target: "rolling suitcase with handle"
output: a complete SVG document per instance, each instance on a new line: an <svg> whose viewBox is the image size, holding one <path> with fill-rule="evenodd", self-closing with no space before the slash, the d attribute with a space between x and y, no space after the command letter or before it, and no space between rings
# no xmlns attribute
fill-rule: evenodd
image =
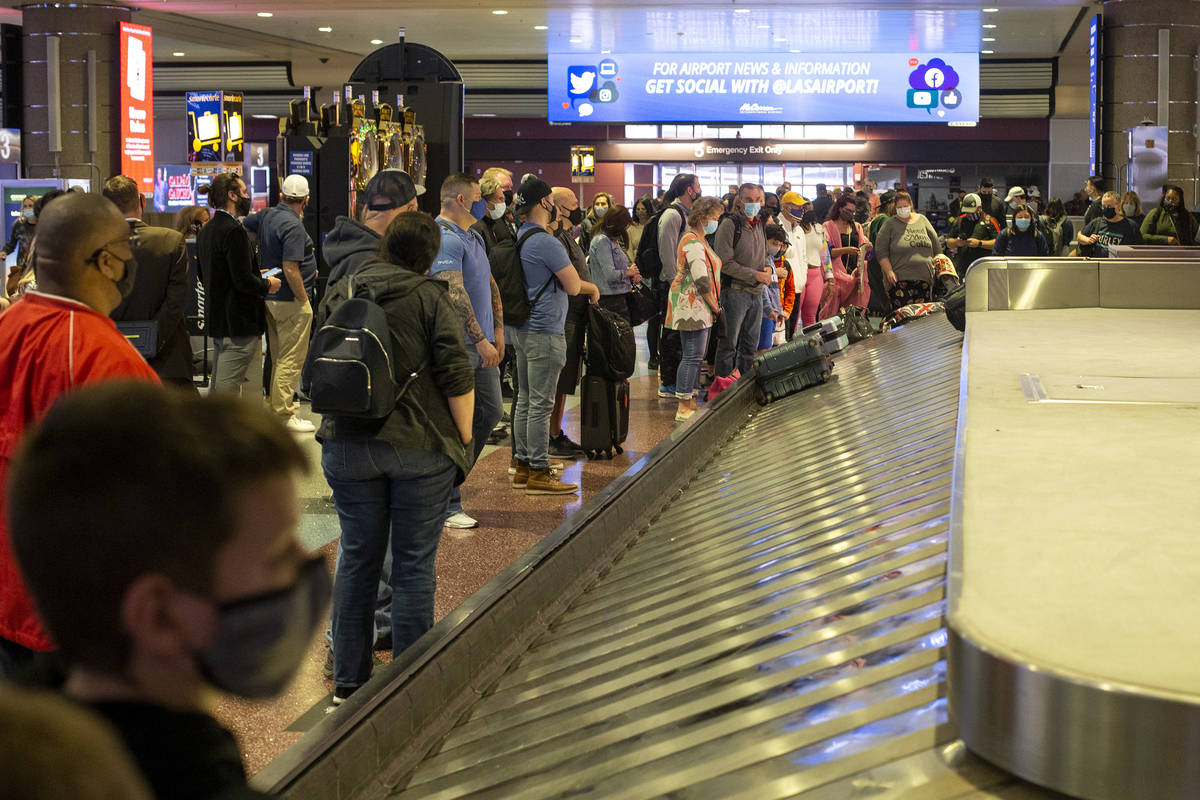
<svg viewBox="0 0 1200 800"><path fill-rule="evenodd" d="M772 349L758 356L755 361L756 398L760 404L764 405L812 386L826 382L832 373L833 361L824 350L824 345L819 336L803 335L795 338L789 343Z"/></svg>
<svg viewBox="0 0 1200 800"><path fill-rule="evenodd" d="M580 420L580 445L589 458L612 458L614 453L620 454L628 432L629 406L629 382L625 380L615 381L589 374L584 377L582 385Z"/></svg>

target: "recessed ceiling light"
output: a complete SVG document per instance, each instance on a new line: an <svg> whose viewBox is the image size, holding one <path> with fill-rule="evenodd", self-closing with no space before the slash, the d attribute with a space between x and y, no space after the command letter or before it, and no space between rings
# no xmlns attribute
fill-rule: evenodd
<svg viewBox="0 0 1200 800"><path fill-rule="evenodd" d="M186 55L185 53L180 51L176 51L171 54L175 57L182 57Z"/></svg>
<svg viewBox="0 0 1200 800"><path fill-rule="evenodd" d="M981 54L986 55L994 54L994 50L986 49L985 50L981 50Z"/></svg>
<svg viewBox="0 0 1200 800"><path fill-rule="evenodd" d="M999 11L999 9L997 8L984 8L981 10L985 13L995 13Z"/></svg>
<svg viewBox="0 0 1200 800"><path fill-rule="evenodd" d="M550 26L542 25L535 25L533 30L543 31L548 30Z"/></svg>
<svg viewBox="0 0 1200 800"><path fill-rule="evenodd" d="M507 15L509 12L503 9L495 9L490 12L494 15L500 16Z"/></svg>
<svg viewBox="0 0 1200 800"><path fill-rule="evenodd" d="M377 39L373 39L369 42L373 45L379 45L383 43L383 40Z"/></svg>
<svg viewBox="0 0 1200 800"><path fill-rule="evenodd" d="M981 26L985 29L994 29L998 26L994 24L985 24Z"/></svg>
<svg viewBox="0 0 1200 800"><path fill-rule="evenodd" d="M326 33L332 32L333 28L329 26L323 26L318 28L318 31Z"/></svg>
<svg viewBox="0 0 1200 800"><path fill-rule="evenodd" d="M994 42L997 40L993 37L983 37L982 40L984 42Z"/></svg>
<svg viewBox="0 0 1200 800"><path fill-rule="evenodd" d="M261 11L257 12L257 16L261 18L270 18L274 16L272 12Z"/></svg>

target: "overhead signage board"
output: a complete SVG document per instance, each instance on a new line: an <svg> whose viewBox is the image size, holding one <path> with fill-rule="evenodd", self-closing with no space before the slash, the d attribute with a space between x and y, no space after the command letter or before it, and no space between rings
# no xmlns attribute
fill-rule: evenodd
<svg viewBox="0 0 1200 800"><path fill-rule="evenodd" d="M0 128L0 163L4 163L21 164L21 131L18 129Z"/></svg>
<svg viewBox="0 0 1200 800"><path fill-rule="evenodd" d="M244 123L243 102L244 96L242 92L222 92L222 131L224 139L224 161L229 162L241 162L244 158Z"/></svg>
<svg viewBox="0 0 1200 800"><path fill-rule="evenodd" d="M119 28L119 47L121 115L121 128L120 141L122 173L134 180L143 194L150 194L154 188L154 137L152 31L150 27L121 21Z"/></svg>
<svg viewBox="0 0 1200 800"><path fill-rule="evenodd" d="M737 55L710 53L621 53L617 54L551 53L548 57L548 117L551 122L635 123L648 122L829 122L920 122L939 123L979 120L979 53L765 53Z"/></svg>
<svg viewBox="0 0 1200 800"><path fill-rule="evenodd" d="M222 93L218 91L186 92L186 102L188 129L188 162L221 162L222 127L221 122L221 105Z"/></svg>
<svg viewBox="0 0 1200 800"><path fill-rule="evenodd" d="M595 146L576 145L571 147L571 167L572 181L578 183L590 183L595 181Z"/></svg>

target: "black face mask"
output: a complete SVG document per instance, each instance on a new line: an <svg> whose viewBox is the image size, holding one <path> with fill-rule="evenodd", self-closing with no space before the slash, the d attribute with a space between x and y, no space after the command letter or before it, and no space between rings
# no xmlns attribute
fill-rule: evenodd
<svg viewBox="0 0 1200 800"><path fill-rule="evenodd" d="M251 208L251 198L249 197L238 196L236 199L236 207L237 215L243 217L249 215Z"/></svg>
<svg viewBox="0 0 1200 800"><path fill-rule="evenodd" d="M571 225L580 225L584 216L582 209L577 208L570 211L567 215L567 219Z"/></svg>
<svg viewBox="0 0 1200 800"><path fill-rule="evenodd" d="M1102 211L1103 216L1106 220L1110 220L1114 219L1117 215L1117 209L1112 207L1105 207Z"/></svg>

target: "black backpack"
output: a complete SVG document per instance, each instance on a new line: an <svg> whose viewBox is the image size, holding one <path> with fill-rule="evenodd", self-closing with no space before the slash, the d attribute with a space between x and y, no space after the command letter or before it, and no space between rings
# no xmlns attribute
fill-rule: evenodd
<svg viewBox="0 0 1200 800"><path fill-rule="evenodd" d="M520 235L516 240L504 239L497 242L488 253L491 271L499 289L503 311L503 324L519 328L526 323L534 306L553 281L553 275L539 291L531 303L528 299L520 250L523 244L532 236L539 234L551 235L540 227Z"/></svg>
<svg viewBox="0 0 1200 800"><path fill-rule="evenodd" d="M385 418L392 412L417 373L413 371L401 387L396 378L398 349L385 312L370 296L354 296L354 286L350 283L351 295L332 312L313 337L303 372L302 389L310 398L313 411L324 415L376 420Z"/></svg>
<svg viewBox="0 0 1200 800"><path fill-rule="evenodd" d="M636 363L636 345L632 328L624 318L597 305L589 304L586 340L586 362L588 374L598 376L611 381L623 381L633 374Z"/></svg>
<svg viewBox="0 0 1200 800"><path fill-rule="evenodd" d="M644 225L635 258L640 273L644 276L656 281L660 279L663 267L658 248L658 230L660 219L667 209L676 205L672 203L654 214ZM680 213L686 228L686 215L676 206L676 211Z"/></svg>

